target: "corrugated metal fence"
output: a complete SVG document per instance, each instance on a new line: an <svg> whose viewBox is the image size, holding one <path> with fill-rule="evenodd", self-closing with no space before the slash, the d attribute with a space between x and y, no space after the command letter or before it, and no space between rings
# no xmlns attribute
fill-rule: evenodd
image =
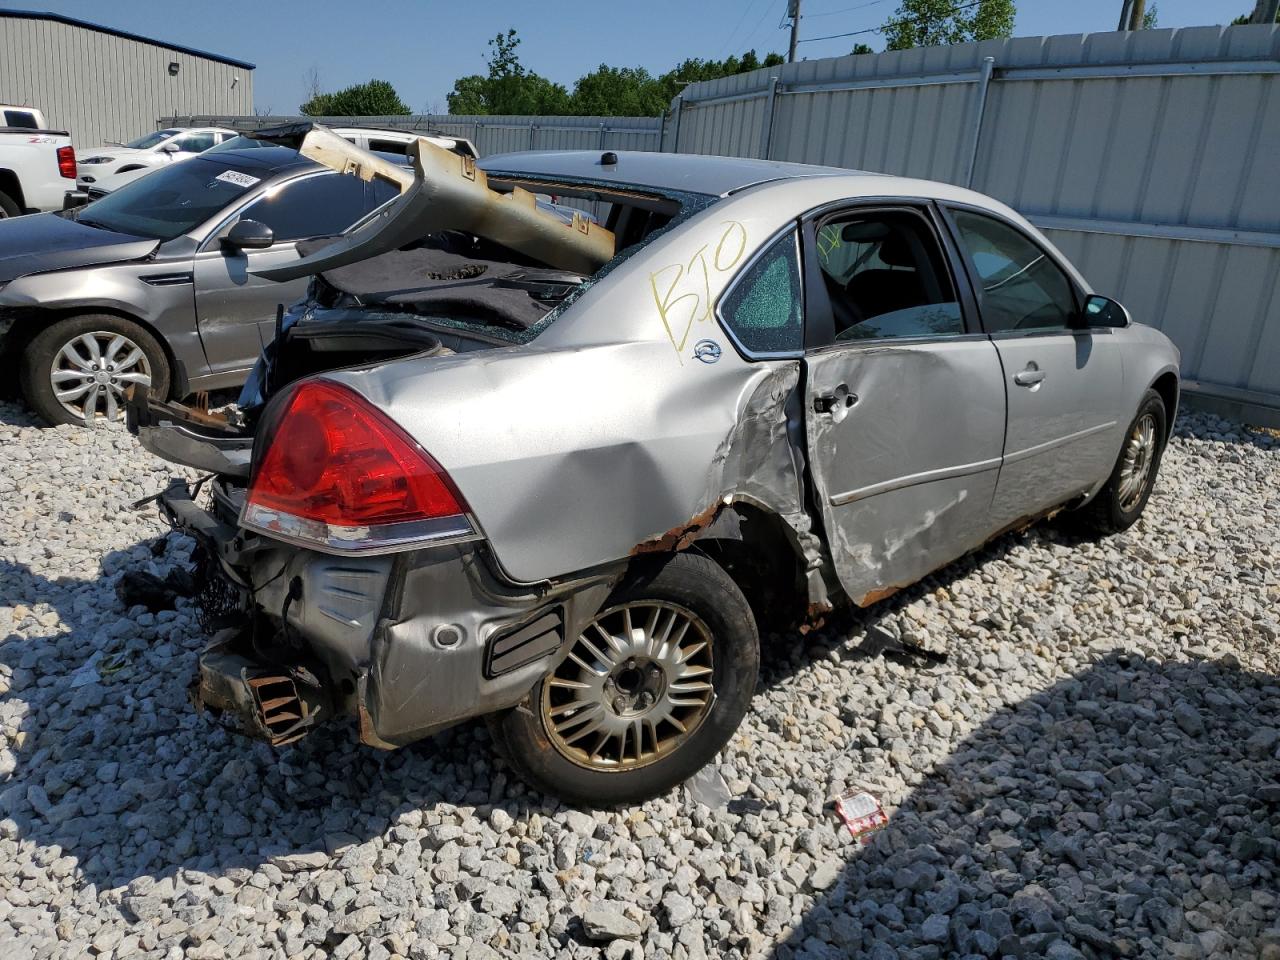
<svg viewBox="0 0 1280 960"><path fill-rule="evenodd" d="M435 132L471 140L481 156L528 150L599 149L656 151L662 149L662 118L636 117L582 117L478 116L425 114L377 117L225 116L198 115L161 118L160 124L224 126L239 130L251 130L308 119L330 126L355 126Z"/></svg>
<svg viewBox="0 0 1280 960"><path fill-rule="evenodd" d="M670 149L840 165L969 185L1009 203L1046 231L1097 288L1127 304L1136 317L1167 331L1183 351L1183 371L1191 388L1251 407L1280 407L1280 81L1280 27L1243 26L1028 38L805 62L689 86L676 101L667 137Z"/></svg>
<svg viewBox="0 0 1280 960"><path fill-rule="evenodd" d="M797 63L692 85L678 97L664 122L641 118L418 117L394 119L472 138L482 154L519 149L659 149L831 164L971 185L1012 205L1044 229L1100 291L1122 300L1138 318L1165 330L1183 351L1183 372L1190 390L1236 405L1248 416L1280 425L1280 103L1280 27L1257 25L1014 39Z"/></svg>

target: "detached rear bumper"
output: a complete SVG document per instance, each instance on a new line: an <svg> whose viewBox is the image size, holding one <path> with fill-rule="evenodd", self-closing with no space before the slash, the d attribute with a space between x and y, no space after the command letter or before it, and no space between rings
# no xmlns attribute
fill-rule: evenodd
<svg viewBox="0 0 1280 960"><path fill-rule="evenodd" d="M246 647L247 638L241 629L233 628L218 633L200 656L196 675L188 689L193 706L227 721L232 728L248 736L279 746L298 740L320 721L333 713L330 697L322 685L294 672L264 664L238 651Z"/></svg>
<svg viewBox="0 0 1280 960"><path fill-rule="evenodd" d="M191 690L192 703L225 719L238 731L277 745L292 741L332 716L355 717L362 742L385 749L405 745L462 720L515 706L557 661L566 644L594 615L621 574L621 567L554 584L514 585L499 574L481 544L469 542L374 556L332 556L292 545L241 528L236 524L238 488L216 480L210 487L214 508L211 512L195 502L186 482L176 481L157 498L170 523L197 539L202 547L201 598L207 629L220 628L200 658Z"/></svg>

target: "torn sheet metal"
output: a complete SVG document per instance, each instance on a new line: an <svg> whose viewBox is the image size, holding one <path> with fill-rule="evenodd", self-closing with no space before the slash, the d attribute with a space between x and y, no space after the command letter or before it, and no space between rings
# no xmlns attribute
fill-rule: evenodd
<svg viewBox="0 0 1280 960"><path fill-rule="evenodd" d="M253 132L251 137L295 148L303 155L339 172L369 180L377 178L399 185L402 194L371 221L311 255L282 266L250 272L278 282L299 278L389 252L440 230L457 230L493 241L550 266L583 274L591 274L614 256L615 236L582 214L574 214L571 224L538 207L535 195L518 187L504 194L489 187L487 175L477 167L473 158L462 157L421 138L408 146L414 175L348 142L322 125L296 124Z"/></svg>

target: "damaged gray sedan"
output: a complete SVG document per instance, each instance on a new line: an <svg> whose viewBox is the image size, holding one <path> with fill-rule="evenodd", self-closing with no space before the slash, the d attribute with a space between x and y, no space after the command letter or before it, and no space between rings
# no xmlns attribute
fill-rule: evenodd
<svg viewBox="0 0 1280 960"><path fill-rule="evenodd" d="M411 176L313 127L263 133L347 174L397 184L402 194L363 229L308 245L300 262L266 273L281 280L314 273L308 297L288 310L237 405L217 413L134 396L129 423L150 451L211 473L201 492L177 481L159 499L165 514L202 544L202 611L213 636L192 687L195 702L256 737L285 744L335 716L355 717L362 742L388 749L472 717L488 716L497 746L532 785L578 803L614 805L653 796L686 779L726 744L746 712L756 683L761 625L803 624L842 604L870 605L1006 531L1063 509L1103 534L1134 524L1149 497L1178 401L1178 351L1090 286L1024 218L987 197L949 185L794 164L654 153L536 153L469 161L419 142ZM537 208L537 193L593 211L569 222Z"/></svg>

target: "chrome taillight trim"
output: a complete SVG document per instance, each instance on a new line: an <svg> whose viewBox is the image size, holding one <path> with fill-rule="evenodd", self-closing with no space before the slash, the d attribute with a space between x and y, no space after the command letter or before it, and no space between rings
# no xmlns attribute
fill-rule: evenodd
<svg viewBox="0 0 1280 960"><path fill-rule="evenodd" d="M464 514L371 526L339 526L299 516L246 501L239 520L240 526L273 539L334 555L365 555L394 552L481 539L471 516Z"/></svg>

